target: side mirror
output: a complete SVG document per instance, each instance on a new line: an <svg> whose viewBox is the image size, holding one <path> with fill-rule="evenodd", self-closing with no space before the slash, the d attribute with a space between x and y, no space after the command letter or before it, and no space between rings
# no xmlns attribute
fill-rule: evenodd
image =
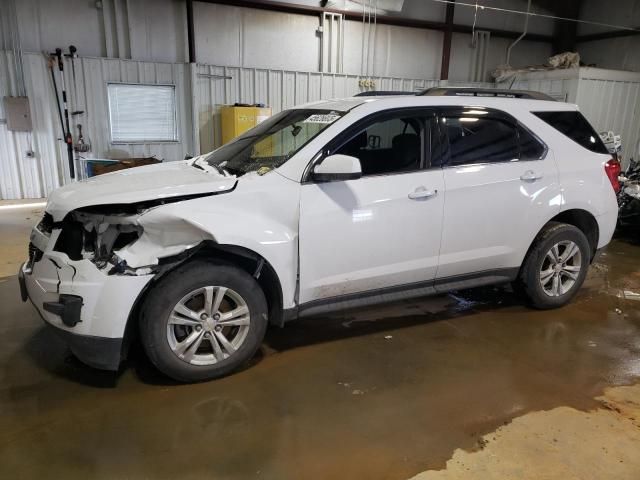
<svg viewBox="0 0 640 480"><path fill-rule="evenodd" d="M314 181L320 182L341 181L358 179L362 176L362 172L360 162L358 158L346 155L336 154L324 158L321 163L316 165L312 172L312 177Z"/></svg>

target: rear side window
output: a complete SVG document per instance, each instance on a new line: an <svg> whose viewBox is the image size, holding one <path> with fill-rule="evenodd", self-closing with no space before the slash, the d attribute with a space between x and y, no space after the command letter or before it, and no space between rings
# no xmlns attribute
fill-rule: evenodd
<svg viewBox="0 0 640 480"><path fill-rule="evenodd" d="M544 112L531 112L535 115L583 147L595 153L605 154L609 153L599 136L593 128L580 112L576 111L546 111Z"/></svg>
<svg viewBox="0 0 640 480"><path fill-rule="evenodd" d="M478 163L514 161L519 159L518 135L516 129L508 123L495 119L470 116L458 117L450 116L442 119L442 124L448 138L450 165L460 165Z"/></svg>

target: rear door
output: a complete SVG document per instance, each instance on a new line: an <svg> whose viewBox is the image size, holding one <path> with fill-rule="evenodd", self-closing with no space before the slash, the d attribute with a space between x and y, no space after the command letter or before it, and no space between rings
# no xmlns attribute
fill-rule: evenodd
<svg viewBox="0 0 640 480"><path fill-rule="evenodd" d="M444 176L446 192L440 261L437 277L441 280L469 275L512 275L517 269L540 224L553 216L552 210L559 211L560 199L546 195L557 187L558 175L554 159L544 143L511 116L499 111L481 108L455 108L441 109L439 113L439 128L446 146Z"/></svg>
<svg viewBox="0 0 640 480"><path fill-rule="evenodd" d="M435 122L434 112L421 109L404 109L378 115L360 122L329 145L324 154L342 154L354 156L360 160L363 173L360 179L323 183L305 182L301 189L300 234L300 303L339 297L355 293L378 291L383 294L387 288L417 286L424 282L431 285L436 273L439 253L443 203L443 172L439 165L432 165L429 156L432 126Z"/></svg>

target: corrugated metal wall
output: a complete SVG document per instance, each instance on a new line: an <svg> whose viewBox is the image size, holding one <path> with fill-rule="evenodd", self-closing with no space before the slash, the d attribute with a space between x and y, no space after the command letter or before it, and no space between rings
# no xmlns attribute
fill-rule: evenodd
<svg viewBox="0 0 640 480"><path fill-rule="evenodd" d="M84 57L76 60L76 70L75 81L69 58L65 60L65 80L70 101L69 110L85 112L71 117L72 132L75 140L77 136L77 124L82 124L84 137L92 146L91 152L80 154L84 158L122 158L154 156L161 159L172 160L182 159L188 153L192 154L195 150L193 137L190 78L190 65ZM34 129L32 133L9 132L5 123L0 123L0 199L38 198L47 196L53 189L70 181L68 170L66 147L61 140L62 135L50 73L45 56L38 54L24 54L24 63L27 94L29 98ZM179 134L179 142L120 144L111 144L108 117L107 82L159 84L174 84L176 88L176 105ZM0 97L17 94L13 74L13 58L9 52L0 52ZM25 153L30 149L35 152L34 158L28 158ZM84 176L84 168L78 168L80 179ZM56 66L55 73L60 89L60 78ZM0 119L6 118L0 105Z"/></svg>
<svg viewBox="0 0 640 480"><path fill-rule="evenodd" d="M293 106L323 99L349 97L363 90L358 84L360 77L355 75L289 71L253 68L241 68L206 65L198 65L195 82L195 95L198 119L200 151L204 153L221 145L220 106L237 103L263 103L271 107L273 114ZM375 82L375 90L397 90L413 92L442 84L439 80L410 79L387 77L371 77ZM467 82L459 85L493 87L492 83L477 83L471 84ZM455 85L456 81L448 84Z"/></svg>
<svg viewBox="0 0 640 480"><path fill-rule="evenodd" d="M518 80L511 84L509 80L500 85L501 88L509 88L517 90L529 90L541 92L547 94L560 101L567 102L575 102L575 98L577 90L577 79L531 79L529 80Z"/></svg>
<svg viewBox="0 0 640 480"><path fill-rule="evenodd" d="M74 109L84 110L85 114L77 116L73 123L84 122L92 147L93 158L122 158L154 156L164 160L182 160L187 153L193 153L193 137L189 69L189 65L183 64L159 63L100 58L79 58L79 67L76 71L78 96L81 100L74 104ZM107 85L110 82L154 84L175 84L176 102L176 113L178 129L178 142L133 143L129 144L112 144L110 138L107 92ZM67 66L66 77L71 76Z"/></svg>
<svg viewBox="0 0 640 480"><path fill-rule="evenodd" d="M25 55L24 62L26 88L30 103L33 127L33 132L9 132L5 121L0 124L0 199L39 198L46 196L51 190L62 184L61 155L56 137L59 128L54 116L52 87L48 80L48 72L43 57L36 55ZM16 79L13 74L13 56L7 52L0 51L0 97L17 95ZM2 101L0 102L0 119L6 119ZM35 151L35 156L31 159L25 154L29 150Z"/></svg>
<svg viewBox="0 0 640 480"><path fill-rule="evenodd" d="M598 131L611 131L622 136L624 165L628 165L628 159L632 157L637 160L639 158L638 149L640 138L640 78L637 82L581 78L578 85L577 103L584 114Z"/></svg>
<svg viewBox="0 0 640 480"><path fill-rule="evenodd" d="M83 111L71 118L73 137L77 139L77 124L82 124L85 140L93 145L90 152L81 154L82 158L123 158L153 156L165 160L180 160L186 155L209 151L220 145L220 105L237 103L264 103L272 107L274 113L295 105L322 99L350 96L360 91L359 76L262 69L163 63L88 57L80 57L75 62L75 81L69 58L65 60L65 78L71 111ZM8 132L5 123L0 123L0 199L9 199L45 197L55 188L69 182L66 148L63 140L47 58L41 54L24 54L27 93L30 101L34 131L30 133ZM111 144L109 132L107 82L175 84L179 142ZM438 80L429 80L377 77L375 89L414 91L441 84ZM0 52L0 96L16 94L15 80L12 76L13 60L8 52ZM36 153L32 159L25 155L29 149ZM85 171L77 166L80 179ZM59 72L54 69L60 88ZM192 82L196 87L192 95L191 88ZM0 109L0 118L4 118L4 112ZM492 84L473 84L481 87Z"/></svg>

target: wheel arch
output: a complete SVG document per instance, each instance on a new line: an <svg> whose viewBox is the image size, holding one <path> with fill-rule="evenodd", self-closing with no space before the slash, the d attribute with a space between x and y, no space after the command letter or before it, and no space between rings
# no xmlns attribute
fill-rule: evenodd
<svg viewBox="0 0 640 480"><path fill-rule="evenodd" d="M584 233L589 243L591 250L591 260L593 260L596 252L600 234L598 222L593 214L586 210L577 208L563 211L554 217L549 222L555 222L564 223L575 226Z"/></svg>
<svg viewBox="0 0 640 480"><path fill-rule="evenodd" d="M266 259L255 251L237 245L219 244L208 240L202 242L195 247L178 255L162 260L159 271L138 295L128 317L123 342L122 355L124 359L132 341L137 337L140 311L149 293L157 283L169 273L187 262L195 260L206 260L214 262L220 262L240 268L254 277L260 286L266 298L269 312L269 323L278 326L283 326L285 321L284 315L282 285L276 271Z"/></svg>
<svg viewBox="0 0 640 480"><path fill-rule="evenodd" d="M531 242L524 257L523 258L521 268L524 263L537 242L541 234L549 224L553 222L569 224L579 229L587 237L591 251L591 256L590 260L592 261L596 252L600 233L598 223L595 216L587 210L577 208L562 211L551 218L540 227L534 238Z"/></svg>

